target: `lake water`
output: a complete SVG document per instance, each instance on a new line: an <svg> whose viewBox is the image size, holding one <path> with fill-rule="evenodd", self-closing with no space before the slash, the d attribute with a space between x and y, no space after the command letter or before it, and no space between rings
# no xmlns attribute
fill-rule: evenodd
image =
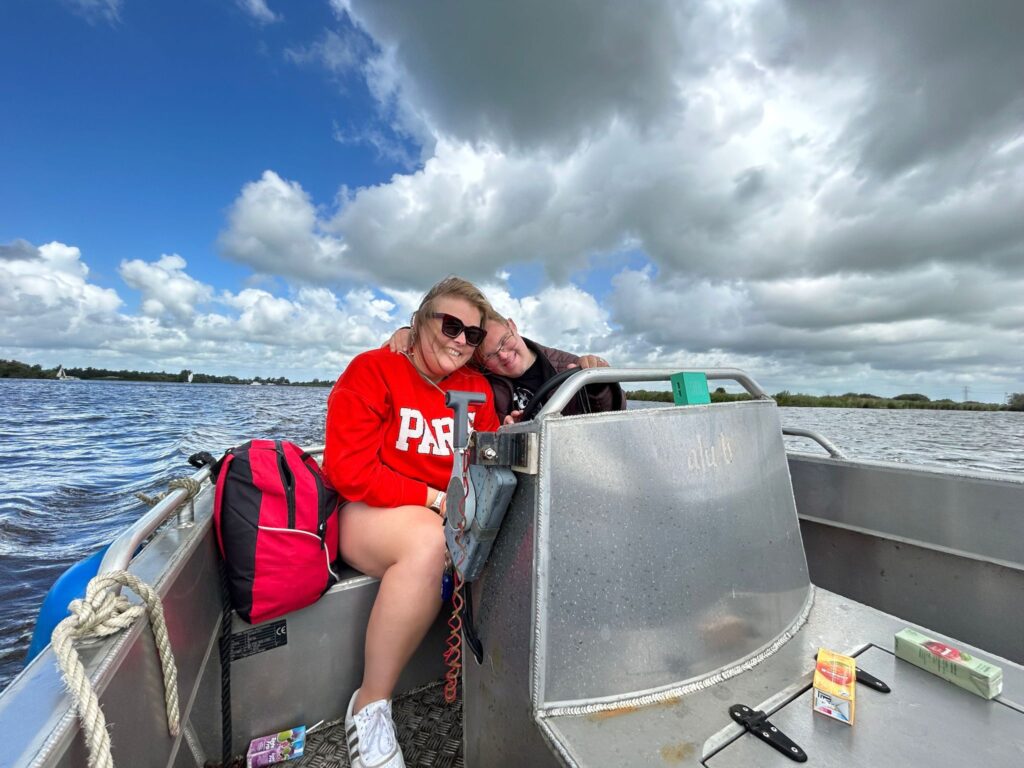
<svg viewBox="0 0 1024 768"><path fill-rule="evenodd" d="M185 459L200 449L218 455L231 446L253 437L283 437L304 445L322 443L328 388L165 384L136 382L0 380L0 689L21 669L40 602L51 584L70 565L112 540L118 532L147 510L133 495L137 490L152 495L166 489L168 480L193 473ZM1024 414L1003 412L958 412L796 408L782 408L783 425L812 429L827 437L852 458L868 458L1024 474ZM786 438L786 443L799 450L823 452L803 439Z"/></svg>

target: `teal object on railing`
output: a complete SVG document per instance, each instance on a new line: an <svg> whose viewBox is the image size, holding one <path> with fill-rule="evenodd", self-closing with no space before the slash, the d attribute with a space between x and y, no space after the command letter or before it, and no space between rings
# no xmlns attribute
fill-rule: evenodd
<svg viewBox="0 0 1024 768"><path fill-rule="evenodd" d="M711 403L706 374L699 372L682 372L671 375L670 379L672 384L673 397L675 405L685 405L706 404Z"/></svg>
<svg viewBox="0 0 1024 768"><path fill-rule="evenodd" d="M52 585L41 606L32 638L25 661L26 664L36 657L49 643L53 630L59 622L69 615L68 606L72 600L83 597L89 581L98 573L103 557L110 545L108 544L93 554L69 567Z"/></svg>

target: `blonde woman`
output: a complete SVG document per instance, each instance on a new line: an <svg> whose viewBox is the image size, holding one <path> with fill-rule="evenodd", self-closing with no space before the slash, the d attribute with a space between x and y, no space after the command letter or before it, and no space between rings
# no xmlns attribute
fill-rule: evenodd
<svg viewBox="0 0 1024 768"><path fill-rule="evenodd" d="M469 407L471 428L491 432L499 427L490 386L480 373L465 367L487 334L482 325L492 309L480 291L465 280L452 276L436 284L424 297L412 321L409 350L396 354L383 347L357 355L339 378L329 398L323 468L329 480L346 501L340 512L340 552L345 561L364 573L382 579L370 617L365 642L365 668L361 686L353 693L345 716L350 758L354 768L397 768L405 765L391 716L391 696L399 676L436 617L441 605L440 585L445 562L445 545L442 523L445 488L452 469L453 413L443 404L446 390L474 391L486 394L487 402Z"/></svg>

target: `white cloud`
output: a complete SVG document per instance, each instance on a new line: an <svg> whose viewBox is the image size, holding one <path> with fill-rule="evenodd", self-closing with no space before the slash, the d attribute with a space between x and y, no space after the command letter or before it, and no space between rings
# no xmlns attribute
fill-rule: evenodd
<svg viewBox="0 0 1024 768"><path fill-rule="evenodd" d="M76 13L92 23L103 21L109 24L114 25L120 22L120 14L123 0L64 0L72 9Z"/></svg>
<svg viewBox="0 0 1024 768"><path fill-rule="evenodd" d="M356 69L360 63L363 47L359 38L353 34L344 34L331 30L325 30L321 38L308 45L285 49L285 57L294 63L301 64L315 63L335 75L342 75Z"/></svg>
<svg viewBox="0 0 1024 768"><path fill-rule="evenodd" d="M213 293L212 288L199 282L185 273L187 263L180 255L162 255L156 263L148 263L141 260L122 261L118 272L126 284L142 293L142 310L144 314L155 317L169 316L180 322L188 322L195 314L197 304L209 301Z"/></svg>
<svg viewBox="0 0 1024 768"><path fill-rule="evenodd" d="M221 234L219 242L224 255L233 260L247 264L261 273L283 275L312 280L339 278L357 271L345 260L347 247L343 240L324 232L325 223L305 192L297 182L288 182L270 170L264 172L260 180L247 184L228 213L229 228Z"/></svg>
<svg viewBox="0 0 1024 768"><path fill-rule="evenodd" d="M19 256L10 253L0 261L0 313L5 321L0 326L0 345L60 347L75 343L88 334L90 328L105 328L118 322L117 311L122 303L115 291L88 283L89 268L81 261L80 249L57 242L52 242L35 249L22 242Z"/></svg>
<svg viewBox="0 0 1024 768"><path fill-rule="evenodd" d="M115 290L89 283L89 271L78 248L54 242L37 248L22 240L0 248L0 353L18 359L29 357L47 365L84 365L145 369L185 367L217 374L286 376L294 380L335 377L355 354L379 345L406 319L389 296L362 287L339 296L325 287L301 287L284 296L254 288L217 293L187 273L185 260L177 255L164 255L152 262L137 259L121 263L120 275L127 286L143 294L138 313L129 312Z"/></svg>
<svg viewBox="0 0 1024 768"><path fill-rule="evenodd" d="M274 13L268 6L266 0L236 0L238 6L252 18L262 24L267 24L277 22L283 18L279 15Z"/></svg>

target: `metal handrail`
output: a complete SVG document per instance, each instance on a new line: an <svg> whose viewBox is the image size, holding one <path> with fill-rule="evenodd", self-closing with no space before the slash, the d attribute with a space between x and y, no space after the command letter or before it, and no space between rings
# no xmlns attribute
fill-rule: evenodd
<svg viewBox="0 0 1024 768"><path fill-rule="evenodd" d="M153 506L147 514L140 518L120 535L109 547L102 560L99 570L99 575L113 571L126 569L138 547L190 497L186 489L175 489ZM190 478L200 484L210 478L211 470L208 466L197 471ZM312 455L323 454L324 446L320 445L302 449Z"/></svg>
<svg viewBox="0 0 1024 768"><path fill-rule="evenodd" d="M841 459L846 459L847 457L842 451L829 440L821 435L811 430L796 428L782 427L782 434L787 435L807 438L816 442L828 452L831 457Z"/></svg>
<svg viewBox="0 0 1024 768"><path fill-rule="evenodd" d="M578 373L571 376L563 385L559 387L535 418L540 419L553 413L559 413L582 388L590 384L615 383L630 381L667 381L677 373L689 372L705 374L708 380L729 380L737 382L752 396L757 399L770 399L761 387L747 374L741 370L732 368L708 369L704 370L667 368L635 369L602 367L583 369Z"/></svg>

